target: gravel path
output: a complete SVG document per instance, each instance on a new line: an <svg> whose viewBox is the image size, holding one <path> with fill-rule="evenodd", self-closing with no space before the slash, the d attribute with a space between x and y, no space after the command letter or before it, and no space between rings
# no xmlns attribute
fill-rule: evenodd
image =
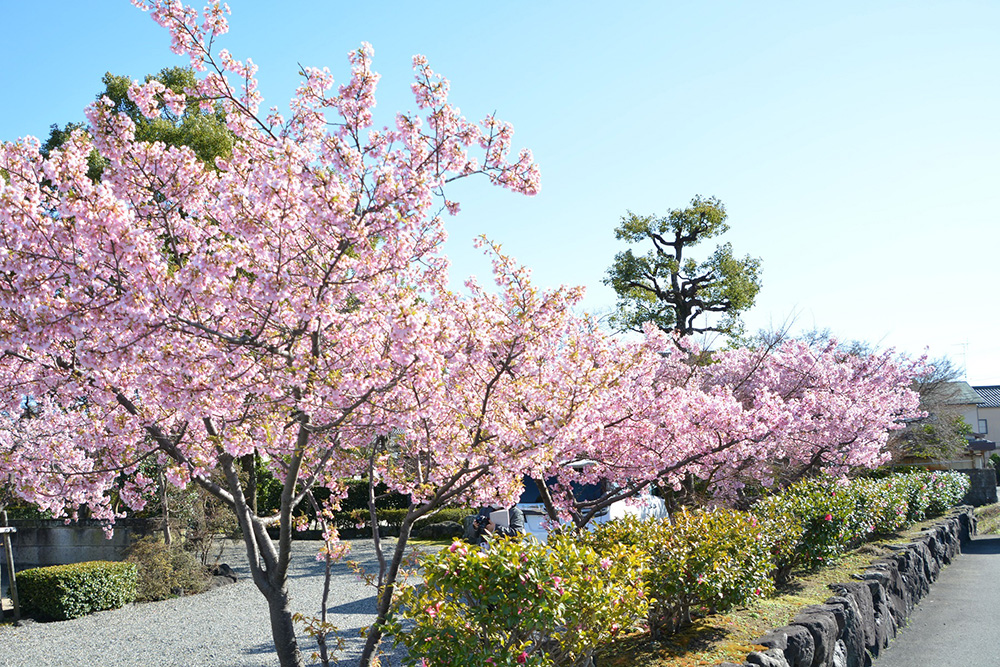
<svg viewBox="0 0 1000 667"><path fill-rule="evenodd" d="M243 543L228 545L222 559L240 574L239 582L194 596L151 603L137 604L68 621L43 623L27 622L20 627L0 626L0 665L7 667L241 667L277 667L265 600L250 579ZM343 562L334 565L328 611L329 621L338 627L346 642L346 650L337 656L342 666L355 663L364 643L358 632L375 618L375 592ZM319 542L294 541L289 577L293 611L318 615L323 585L323 564L315 559ZM363 564L371 573L378 570L371 540L351 541L352 554L348 557ZM399 666L399 656L388 642L383 642L383 665ZM316 646L314 641L300 635L300 646L307 664L319 664L310 658ZM394 548L393 540L384 540L386 550Z"/></svg>

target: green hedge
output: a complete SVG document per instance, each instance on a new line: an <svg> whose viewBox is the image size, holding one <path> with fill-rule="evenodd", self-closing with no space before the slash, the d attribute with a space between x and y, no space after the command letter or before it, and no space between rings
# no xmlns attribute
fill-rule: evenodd
<svg viewBox="0 0 1000 667"><path fill-rule="evenodd" d="M443 508L429 516L422 517L414 524L414 530L430 524L452 521L462 525L465 517L476 514L476 511L468 508ZM407 508L376 509L376 515L384 533L397 534L408 511ZM370 512L366 509L357 509L346 515L338 513L336 523L339 530L359 529L370 529Z"/></svg>
<svg viewBox="0 0 1000 667"><path fill-rule="evenodd" d="M609 555L616 549L626 547L637 552L649 600L648 625L654 640L673 634L692 622L692 611L703 607L713 611L723 611L773 592L771 550L774 543L764 524L748 512L720 509L689 512L683 509L668 520L641 520L631 517L603 524L594 531L580 535L580 539L590 544L601 554Z"/></svg>
<svg viewBox="0 0 1000 667"><path fill-rule="evenodd" d="M79 617L94 612L118 608L135 600L137 588L137 568L134 563L102 561L88 562L24 570L16 575L20 602L26 613L40 619L65 620Z"/></svg>
<svg viewBox="0 0 1000 667"><path fill-rule="evenodd" d="M773 530L794 528L798 536L775 548L776 579L781 584L795 568L813 569L834 560L847 550L878 534L888 534L906 527L914 522L938 515L960 502L970 485L969 476L956 472L929 472L923 471L890 476L880 479L858 479L848 483L831 479L815 479L803 481L758 502L751 510Z"/></svg>
<svg viewBox="0 0 1000 667"><path fill-rule="evenodd" d="M410 650L409 664L466 665L493 657L492 665L584 665L594 648L622 629L626 629L644 614L653 638L663 638L689 625L697 614L728 609L773 592L775 582L787 580L793 568L814 567L836 559L844 550L875 534L893 532L920 518L939 513L960 502L970 482L962 473L922 472L849 482L830 479L807 480L760 501L751 512L721 509L676 512L669 520L641 520L630 518L608 522L591 531L551 533L547 547L500 539L484 552L457 542L424 563L425 587L406 590L390 631ZM439 513L427 521L459 520L471 511L453 508ZM386 510L378 514L391 528L398 527L406 510ZM573 634L582 627L594 628L593 637Z"/></svg>
<svg viewBox="0 0 1000 667"><path fill-rule="evenodd" d="M387 630L397 644L408 648L402 663L409 666L460 667L479 665L498 667L582 667L591 663L594 650L635 625L645 614L643 583L636 550L617 546L605 556L576 540L574 535L553 535L545 546L529 539L503 538L493 540L487 551L458 542L422 560L423 584L402 589Z"/></svg>
<svg viewBox="0 0 1000 667"><path fill-rule="evenodd" d="M425 525L450 521L462 524L464 517L476 514L476 511L465 508L442 508L432 515L423 517L417 520L414 527L418 528ZM380 523L384 521L390 528L398 529L407 513L408 509L387 509L385 510L376 510Z"/></svg>

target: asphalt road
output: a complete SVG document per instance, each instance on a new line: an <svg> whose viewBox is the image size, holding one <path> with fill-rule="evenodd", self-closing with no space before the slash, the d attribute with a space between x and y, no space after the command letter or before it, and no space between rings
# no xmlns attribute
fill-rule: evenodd
<svg viewBox="0 0 1000 667"><path fill-rule="evenodd" d="M963 553L944 569L926 597L922 599L912 612L907 625L883 653L873 662L873 667L997 667L1000 663L1000 535L981 535L963 548Z"/></svg>

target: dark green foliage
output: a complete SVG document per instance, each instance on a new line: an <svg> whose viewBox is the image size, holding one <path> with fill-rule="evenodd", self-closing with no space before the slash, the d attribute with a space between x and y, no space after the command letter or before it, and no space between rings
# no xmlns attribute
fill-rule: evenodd
<svg viewBox="0 0 1000 667"><path fill-rule="evenodd" d="M97 97L107 96L113 101L115 111L127 114L136 124L136 139L140 141L160 141L170 146L189 146L201 161L208 165L214 165L216 157L227 157L232 153L233 137L226 127L224 115L218 111L202 112L197 101L189 98L188 104L182 115L177 116L164 107L159 118L147 119L141 113L137 105L128 98L128 90L132 82L129 77L116 75L109 72L102 79L106 89ZM173 67L162 69L158 74L145 76L146 83L158 80L175 93L182 93L189 88L194 88L198 83L192 68Z"/></svg>
<svg viewBox="0 0 1000 667"><path fill-rule="evenodd" d="M49 158L51 151L60 147L69 139L73 131L79 129L84 129L83 124L71 122L61 128L56 124L50 125L50 135L40 148L40 152L45 158ZM97 181L106 165L106 161L94 148L88 156L88 167L87 176L93 181Z"/></svg>
<svg viewBox="0 0 1000 667"><path fill-rule="evenodd" d="M962 415L962 408L970 401L962 391L973 392L964 382L959 382L963 376L963 370L953 364L946 358L939 358L930 362L930 372L914 380L914 388L920 396L920 409L926 413L924 417L908 422L905 428L892 434L889 445L896 459L903 457L927 460L950 460L960 457L967 450L969 437L973 434L972 426L965 422Z"/></svg>
<svg viewBox="0 0 1000 667"><path fill-rule="evenodd" d="M422 517L415 522L414 527L418 528L425 525L447 521L452 521L461 524L465 517L476 512L466 508L444 508L429 516ZM397 508L377 509L377 516L381 525L383 521L390 529L398 530L408 511L407 509ZM368 518L366 513L363 518Z"/></svg>
<svg viewBox="0 0 1000 667"><path fill-rule="evenodd" d="M750 513L721 509L689 512L685 509L674 514L670 520L641 520L631 517L602 524L593 533L583 532L580 537L602 554L625 545L641 554L642 572L649 600L648 621L652 636L657 639L672 634L692 623L692 611L700 607L715 611L722 611L773 591L771 551L775 541L767 526Z"/></svg>
<svg viewBox="0 0 1000 667"><path fill-rule="evenodd" d="M13 495L12 488L0 486L0 509L7 512L8 519L13 520L44 520L53 518L50 512L46 511L41 511L35 506L25 502L19 498Z"/></svg>
<svg viewBox="0 0 1000 667"><path fill-rule="evenodd" d="M17 574L17 583L21 604L27 613L39 619L52 620L66 620L79 617L93 612L119 608L135 600L137 587L137 567L134 563L101 561L80 563L26 570Z"/></svg>
<svg viewBox="0 0 1000 667"><path fill-rule="evenodd" d="M774 555L778 583L784 581L793 569L813 569L835 560L848 549L875 535L892 533L918 521L940 514L960 502L970 484L968 476L957 472L932 472L925 471L883 477L879 479L867 478L844 483L831 479L815 479L803 481L759 502L752 510L771 531L796 527L789 535L778 542Z"/></svg>
<svg viewBox="0 0 1000 667"><path fill-rule="evenodd" d="M128 548L127 561L136 565L138 569L136 601L149 601L162 600L183 595L195 594L204 591L211 580L206 569L195 555L175 544L168 545L157 537L152 536L139 539Z"/></svg>
<svg viewBox="0 0 1000 667"><path fill-rule="evenodd" d="M341 512L349 512L359 509L368 510L368 480L351 480L347 483L348 489L347 496L341 502ZM392 492L382 483L377 483L375 489L376 507L380 509L404 509L409 507L410 499L408 495Z"/></svg>
<svg viewBox="0 0 1000 667"><path fill-rule="evenodd" d="M270 516L276 514L280 508L282 486L258 455L255 459L255 469L257 496L257 512L259 516Z"/></svg>
<svg viewBox="0 0 1000 667"><path fill-rule="evenodd" d="M760 259L749 257L735 258L730 244L718 245L710 258L700 263L684 256L684 252L701 242L725 233L728 229L725 207L718 199L695 196L688 209L671 209L666 217L640 216L629 211L615 231L616 238L635 244L652 244L652 248L640 257L630 250L617 254L604 282L615 290L619 298L616 312L612 318L612 325L621 330L641 331L644 323L651 322L664 331L675 331L685 335L707 331L738 333L740 327L738 315L751 307L760 288ZM695 320L705 314L719 314L722 318L717 325L696 327Z"/></svg>
<svg viewBox="0 0 1000 667"><path fill-rule="evenodd" d="M136 125L135 135L138 141L162 142L169 146L186 146L192 149L200 161L214 167L216 157L227 158L232 154L234 137L226 126L224 116L219 110L201 111L196 99L190 97L183 113L178 115L163 107L159 117L150 119L143 116L136 104L129 99L128 90L132 82L129 77L108 73L103 78L104 90L95 97L99 100L106 96L111 100L115 111L128 115ZM192 68L173 67L164 69L154 75L147 75L144 81L158 80L175 93L183 93L186 88L193 88L198 83ZM74 130L85 128L81 123L70 122L63 127L53 124L48 139L44 142L41 152L46 158L51 151L60 147L67 141ZM88 158L88 176L93 180L98 180L106 165L105 160L94 150Z"/></svg>

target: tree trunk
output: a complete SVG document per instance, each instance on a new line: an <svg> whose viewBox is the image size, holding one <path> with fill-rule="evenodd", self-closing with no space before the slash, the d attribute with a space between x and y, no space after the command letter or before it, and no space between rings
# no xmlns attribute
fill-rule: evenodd
<svg viewBox="0 0 1000 667"><path fill-rule="evenodd" d="M268 604L272 635L276 651L281 667L304 667L304 662L298 646L293 622L288 600L287 585L283 585L280 589L276 589L274 593L266 595Z"/></svg>
<svg viewBox="0 0 1000 667"><path fill-rule="evenodd" d="M251 453L241 457L240 462L243 470L247 477L247 485L245 491L246 501L253 515L258 515L258 508L256 470L256 453Z"/></svg>
<svg viewBox="0 0 1000 667"><path fill-rule="evenodd" d="M298 645L290 608L287 583L288 551L290 547L289 519L286 512L282 517L282 536L277 551L262 521L251 512L237 473L234 458L224 454L220 459L220 465L226 476L231 495L230 502L239 522L247 552L249 568L254 582L267 601L274 645L281 667L305 667ZM288 504L283 499L283 506Z"/></svg>
<svg viewBox="0 0 1000 667"><path fill-rule="evenodd" d="M169 522L169 515L168 494L165 475L162 465L159 470L159 482L161 498L161 506L163 521L163 531L165 544L169 547L172 543L172 539Z"/></svg>
<svg viewBox="0 0 1000 667"><path fill-rule="evenodd" d="M533 479L542 501L548 517L553 522L559 522L558 511L555 506L548 488L544 481L540 479Z"/></svg>
<svg viewBox="0 0 1000 667"><path fill-rule="evenodd" d="M384 580L385 584L379 592L376 621L369 628L365 644L359 662L359 667L371 667L379 645L383 636L385 622L388 617L391 607L392 598L399 569L404 558L406 546L413 524L416 518L411 511L401 524L400 532L394 553Z"/></svg>

